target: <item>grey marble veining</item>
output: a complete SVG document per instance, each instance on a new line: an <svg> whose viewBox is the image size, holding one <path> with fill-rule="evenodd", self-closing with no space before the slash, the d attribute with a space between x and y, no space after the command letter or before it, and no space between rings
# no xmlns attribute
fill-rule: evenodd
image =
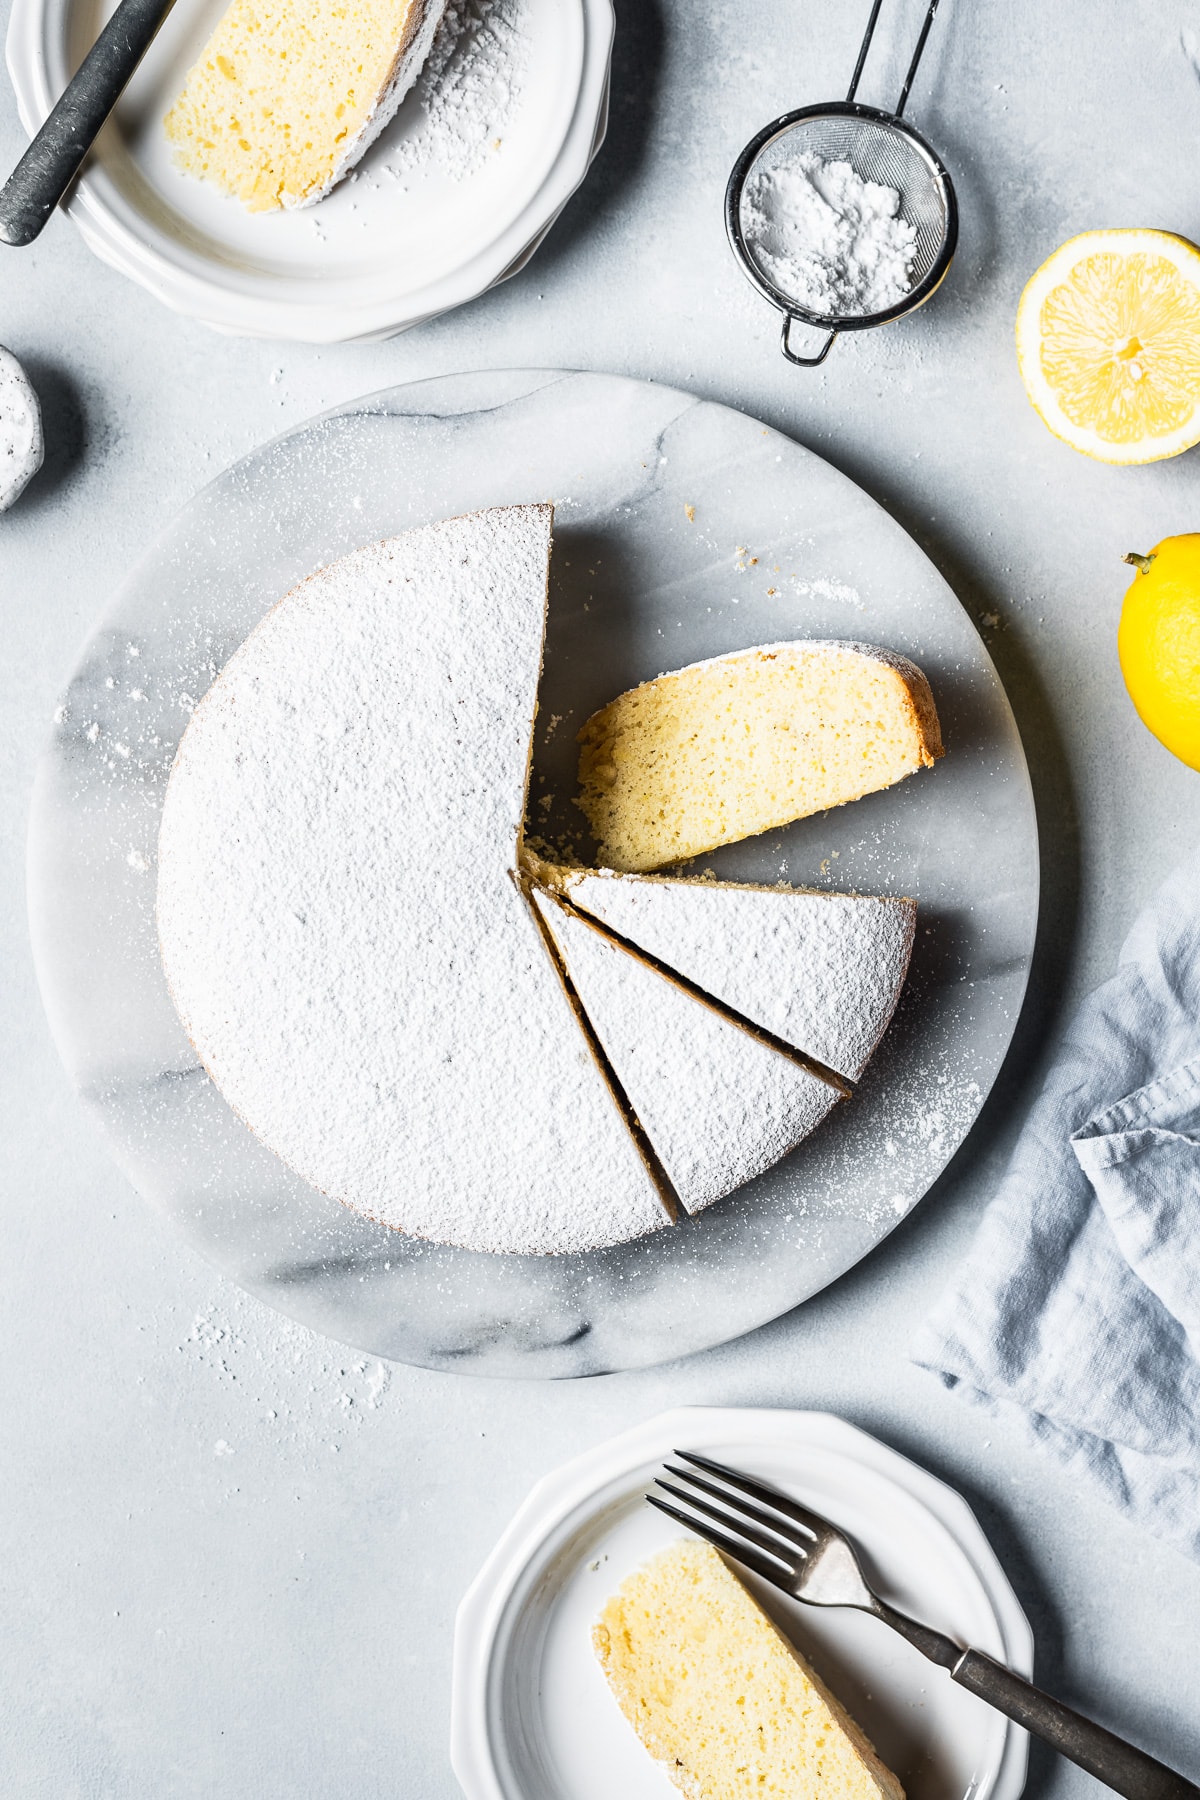
<svg viewBox="0 0 1200 1800"><path fill-rule="evenodd" d="M602 376L515 372L456 377L386 392L292 432L230 469L191 503L143 558L105 612L74 673L38 776L30 834L30 907L39 976L58 1047L126 1172L222 1271L285 1314L361 1350L422 1365L483 1373L561 1376L650 1363L727 1340L794 1307L854 1264L918 1202L965 1138L1007 1050L1028 974L1037 915L1038 850L1027 771L1010 710L983 644L942 577L882 509L822 460L745 416L665 387ZM531 828L589 860L574 793L575 730L595 707L637 680L723 650L797 636L859 638L910 654L930 675L949 747L945 762L893 790L704 859L721 876L917 896L917 950L898 1016L857 1095L789 1158L701 1217L627 1246L575 1258L499 1258L423 1243L358 1218L293 1176L231 1113L196 1060L165 992L153 925L155 842L165 780L189 711L254 622L294 581L351 548L418 523L494 503L553 498L556 548L531 800Z"/></svg>

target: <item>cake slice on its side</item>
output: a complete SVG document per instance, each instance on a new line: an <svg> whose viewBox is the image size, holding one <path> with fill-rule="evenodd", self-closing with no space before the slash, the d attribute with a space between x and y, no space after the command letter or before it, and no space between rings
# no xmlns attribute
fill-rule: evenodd
<svg viewBox="0 0 1200 1800"><path fill-rule="evenodd" d="M943 750L936 709L926 677L912 662L887 650L851 642L798 641L747 649L663 675L618 697L587 720L580 733L579 802L594 833L602 863L619 870L650 872L883 789L941 757Z"/></svg>
<svg viewBox="0 0 1200 1800"><path fill-rule="evenodd" d="M565 970L619 1084L686 1211L694 1215L779 1161L818 1125L840 1098L831 1086L724 1017L634 955L614 945L598 928L537 889L531 895L550 933Z"/></svg>
<svg viewBox="0 0 1200 1800"><path fill-rule="evenodd" d="M445 0L348 0L334 7L315 0L232 1L187 77L183 90L164 122L179 168L241 199L251 211L304 207L321 199L361 156L388 122L422 69L445 7Z"/></svg>
<svg viewBox="0 0 1200 1800"><path fill-rule="evenodd" d="M880 1760L866 1736L794 1647L780 1633L714 1549L694 1539L680 1539L629 1578L607 1604L593 1631L593 1645L619 1706L649 1752L690 1800L905 1800L902 1785Z"/></svg>
<svg viewBox="0 0 1200 1800"><path fill-rule="evenodd" d="M540 879L657 961L803 1053L853 1081L859 1077L889 1024L904 982L914 939L916 908L912 900L749 886L694 878L670 878L540 866Z"/></svg>

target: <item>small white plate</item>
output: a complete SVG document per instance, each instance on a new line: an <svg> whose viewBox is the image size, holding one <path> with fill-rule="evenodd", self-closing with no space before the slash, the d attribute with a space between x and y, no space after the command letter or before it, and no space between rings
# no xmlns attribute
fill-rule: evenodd
<svg viewBox="0 0 1200 1800"><path fill-rule="evenodd" d="M579 1457L540 1481L504 1533L458 1610L454 1650L451 1763L470 1800L671 1800L677 1792L639 1744L611 1697L590 1645L590 1627L608 1596L633 1569L680 1532L642 1501L646 1486L675 1446L703 1451L782 1487L846 1528L862 1551L869 1576L891 1603L1028 1676L1033 1672L1031 1629L991 1548L962 1497L913 1463L835 1416L820 1413L747 1409L681 1409L667 1412ZM912 1800L1017 1800L1026 1779L1027 1734L969 1694L880 1623L858 1612L803 1607L747 1576L748 1583L859 1721Z"/></svg>
<svg viewBox="0 0 1200 1800"><path fill-rule="evenodd" d="M476 297L523 266L584 176L605 132L613 20L612 0L503 0L503 12L489 18L476 0L463 0L481 30L461 35L443 78L450 88L483 77L487 37L502 41L514 73L509 92L494 99L497 135L453 172L418 147L427 126L419 82L355 173L318 206L297 212L257 214L175 169L161 123L227 0L178 0L89 158L66 208L95 253L173 308L230 333L317 342L385 338ZM114 0L13 0L6 54L22 123L33 134L112 10Z"/></svg>

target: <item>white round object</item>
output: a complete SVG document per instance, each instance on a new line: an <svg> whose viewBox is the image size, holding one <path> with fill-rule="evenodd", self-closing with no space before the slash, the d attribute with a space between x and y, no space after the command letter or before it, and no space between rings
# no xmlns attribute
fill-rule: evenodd
<svg viewBox="0 0 1200 1800"><path fill-rule="evenodd" d="M1033 1669L1033 1635L1008 1580L966 1502L953 1490L866 1433L827 1413L686 1407L660 1415L563 1466L539 1482L509 1525L459 1607L454 1644L451 1728L451 1763L469 1800L669 1800L676 1792L618 1710L591 1647L590 1628L608 1597L635 1568L681 1534L681 1529L644 1503L646 1489L676 1447L700 1451L780 1487L841 1527L864 1552L873 1583L890 1603L1029 1677ZM745 1582L823 1675L902 1782L910 1800L959 1795L975 1800L1018 1800L1026 1775L1028 1734L963 1689L877 1620L851 1610L803 1606L743 1571Z"/></svg>
<svg viewBox="0 0 1200 1800"><path fill-rule="evenodd" d="M40 407L36 393L21 364L11 352L0 346L0 512L8 510L43 464L44 447Z"/></svg>
<svg viewBox="0 0 1200 1800"><path fill-rule="evenodd" d="M588 169L605 133L613 19L612 0L490 0L453 0L427 69L362 163L315 209L252 215L239 202L176 170L161 122L225 6L225 0L173 8L104 130L66 206L93 251L174 309L229 333L320 343L386 338L476 297L523 267ZM22 123L31 134L39 128L111 9L104 0L14 0L6 53Z"/></svg>
<svg viewBox="0 0 1200 1800"><path fill-rule="evenodd" d="M552 509L535 505L486 510L369 545L309 577L267 613L195 709L172 770L159 834L157 921L167 982L190 1038L223 1095L254 1132L315 1188L387 1227L472 1250L532 1254L590 1251L662 1228L669 1217L577 1019L524 896L514 880L540 671Z"/></svg>

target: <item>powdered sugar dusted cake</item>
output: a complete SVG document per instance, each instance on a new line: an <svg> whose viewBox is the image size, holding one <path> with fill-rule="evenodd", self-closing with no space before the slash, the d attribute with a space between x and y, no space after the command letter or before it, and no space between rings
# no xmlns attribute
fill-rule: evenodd
<svg viewBox="0 0 1200 1800"><path fill-rule="evenodd" d="M751 886L706 880L618 874L606 871L548 870L546 878L573 902L661 962L776 1036L852 1080L859 1077L888 1025L903 985L914 941L916 907L912 900Z"/></svg>
<svg viewBox="0 0 1200 1800"><path fill-rule="evenodd" d="M387 1226L469 1248L501 1252L577 1252L636 1237L668 1222L669 1211L583 1034L525 897L514 881L540 668L552 515L548 505L498 509L420 529L357 552L314 575L280 602L229 661L188 724L169 783L160 833L157 915L164 967L176 1006L204 1064L227 1101L266 1144L317 1188Z"/></svg>
<svg viewBox="0 0 1200 1800"><path fill-rule="evenodd" d="M537 889L533 895L573 985L628 1100L686 1210L693 1215L756 1176L790 1152L826 1116L840 1096L828 1084L701 1002L641 959L616 946L593 925Z"/></svg>

